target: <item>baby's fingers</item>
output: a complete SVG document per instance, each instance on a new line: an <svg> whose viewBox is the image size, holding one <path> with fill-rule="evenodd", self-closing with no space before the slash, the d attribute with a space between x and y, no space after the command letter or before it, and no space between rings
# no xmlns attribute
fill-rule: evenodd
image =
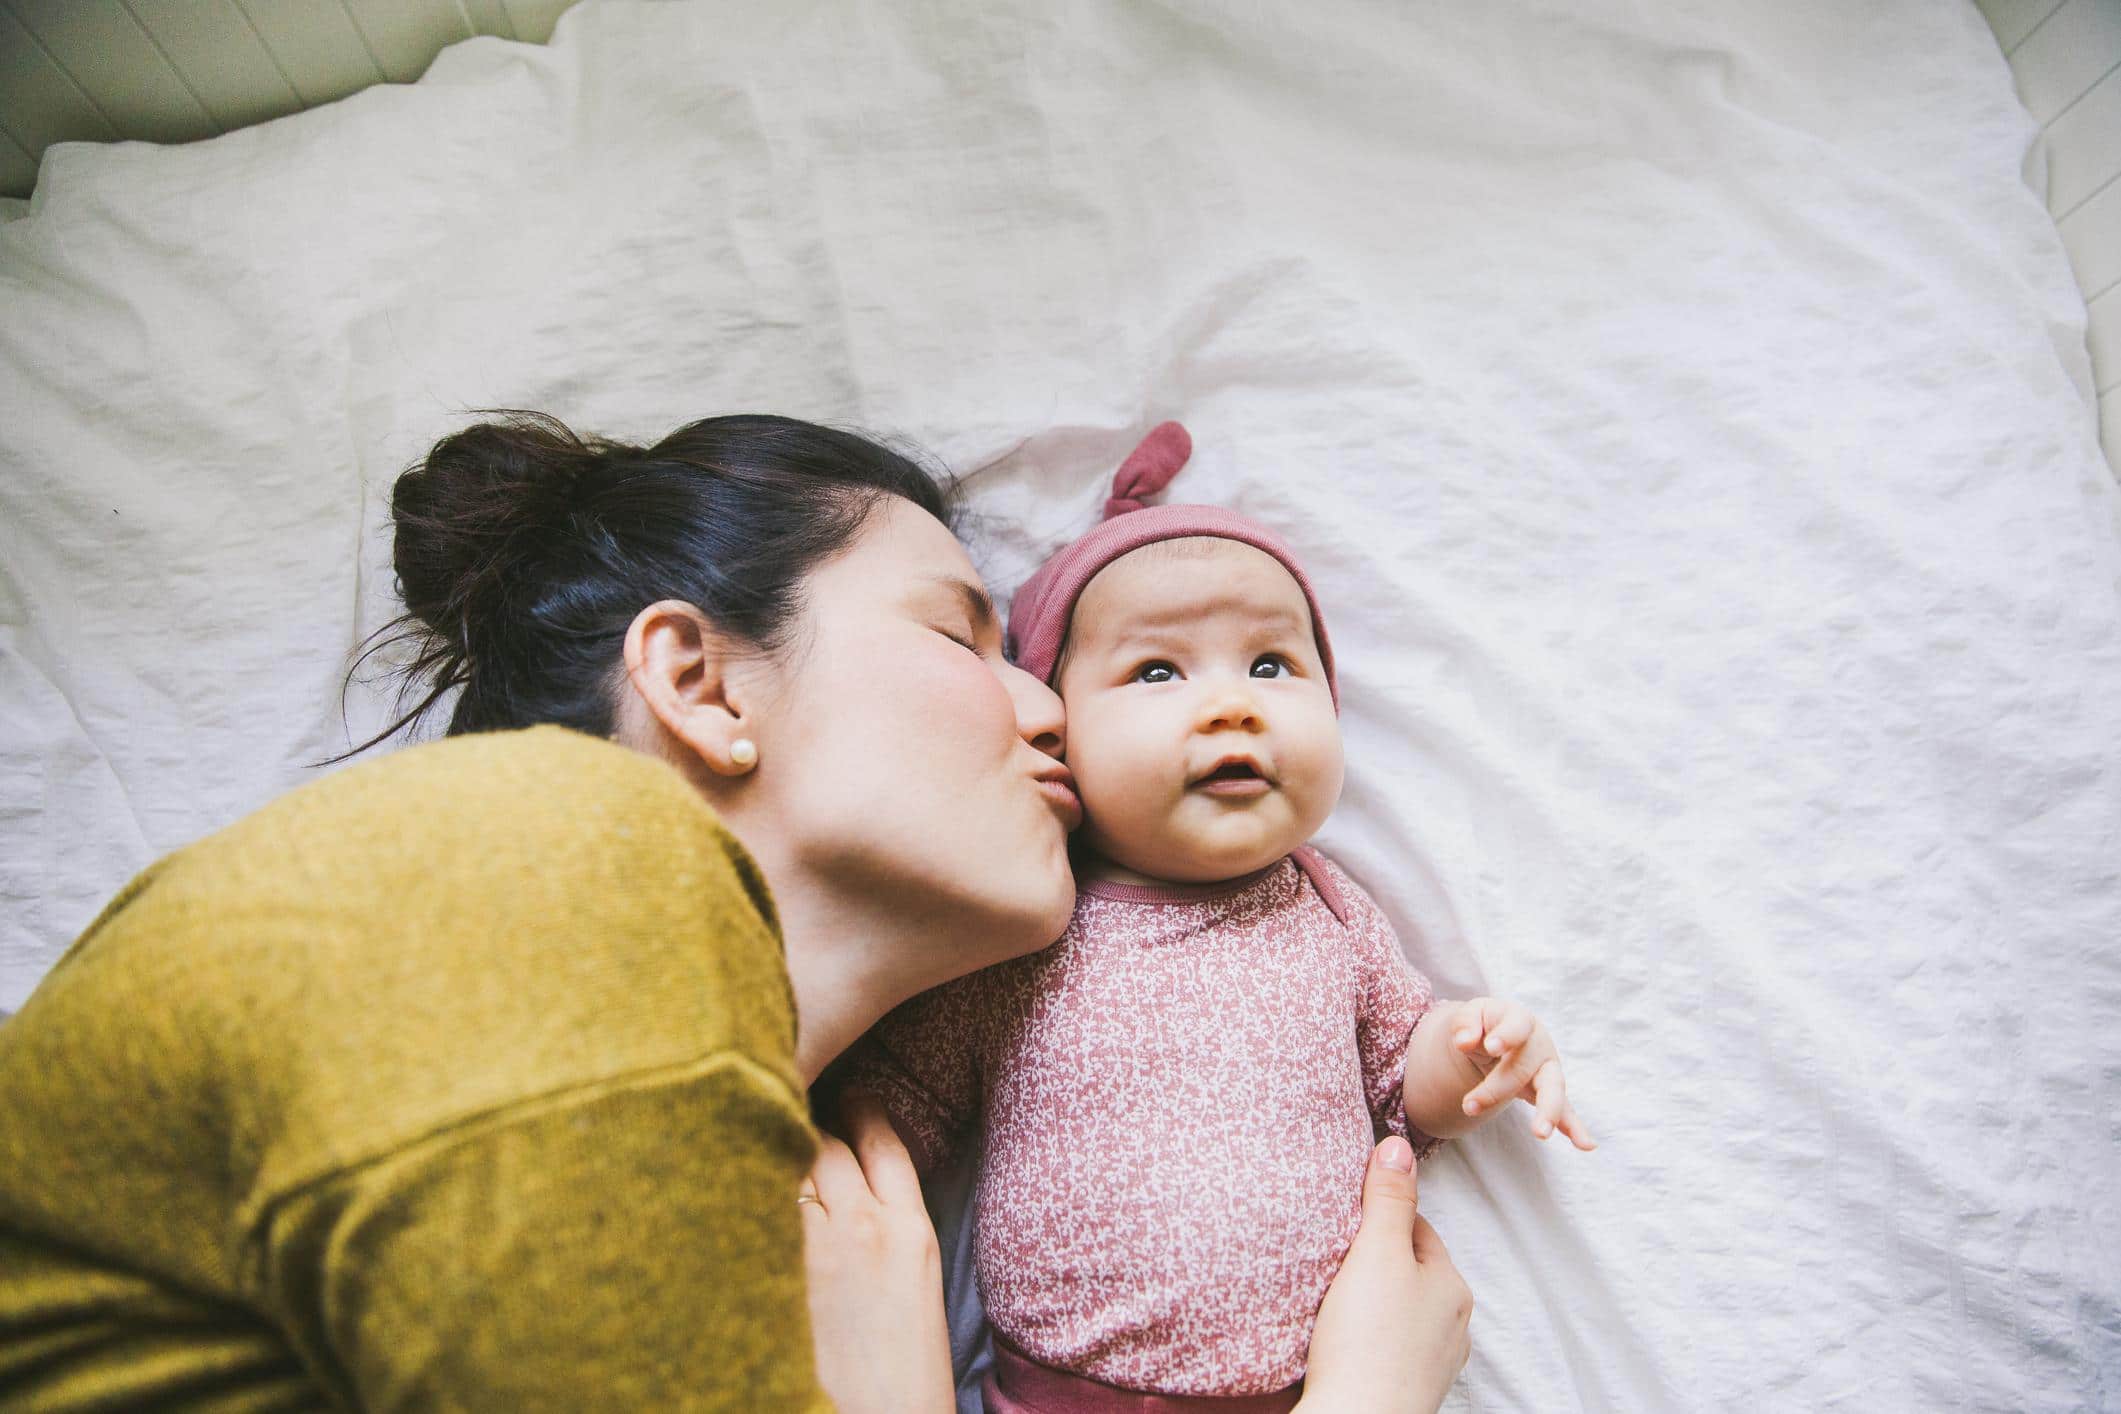
<svg viewBox="0 0 2121 1414"><path fill-rule="evenodd" d="M1549 1060L1536 1071L1532 1080L1532 1099L1536 1112L1532 1125L1533 1133L1542 1140L1551 1136L1567 1109L1566 1090L1558 1061Z"/></svg>
<svg viewBox="0 0 2121 1414"><path fill-rule="evenodd" d="M1452 1019L1452 1041L1457 1050L1470 1055L1480 1051L1491 1017L1499 1017L1502 1004L1490 998L1473 998L1458 1004L1456 1012Z"/></svg>
<svg viewBox="0 0 2121 1414"><path fill-rule="evenodd" d="M1533 1102L1537 1112L1532 1125L1533 1133L1544 1140L1558 1129L1580 1149L1587 1152L1596 1147L1567 1099L1566 1084L1558 1059L1549 1059L1537 1069L1532 1080Z"/></svg>
<svg viewBox="0 0 2121 1414"><path fill-rule="evenodd" d="M1524 1046L1530 1039L1537 1024L1536 1019L1527 1007L1514 1002L1502 1004L1500 1014L1490 1021L1486 1029L1485 1049L1491 1056L1498 1057Z"/></svg>
<svg viewBox="0 0 2121 1414"><path fill-rule="evenodd" d="M1463 1106L1466 1115L1478 1115L1510 1101L1526 1089L1531 1079L1523 1050L1508 1054L1466 1097Z"/></svg>
<svg viewBox="0 0 2121 1414"><path fill-rule="evenodd" d="M1557 1126L1575 1145L1581 1151L1589 1152L1597 1147L1596 1143L1591 1137L1571 1106L1565 1106Z"/></svg>

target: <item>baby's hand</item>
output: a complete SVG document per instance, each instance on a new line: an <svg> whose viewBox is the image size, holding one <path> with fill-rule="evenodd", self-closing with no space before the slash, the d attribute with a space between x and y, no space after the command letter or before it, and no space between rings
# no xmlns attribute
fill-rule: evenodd
<svg viewBox="0 0 2121 1414"><path fill-rule="evenodd" d="M1558 1128L1581 1150L1590 1151L1596 1145L1568 1102L1558 1052L1545 1026L1522 1004L1484 997L1459 1002L1448 1022L1453 1047L1484 1075L1478 1084L1468 1092L1462 1104L1466 1115L1478 1117L1494 1112L1513 1099L1522 1099L1536 1108L1531 1130L1543 1140Z"/></svg>

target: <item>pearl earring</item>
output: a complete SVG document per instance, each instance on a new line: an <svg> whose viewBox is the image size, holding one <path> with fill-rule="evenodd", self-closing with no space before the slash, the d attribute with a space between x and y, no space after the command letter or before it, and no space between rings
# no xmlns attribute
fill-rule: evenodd
<svg viewBox="0 0 2121 1414"><path fill-rule="evenodd" d="M733 764L743 770L748 770L755 765L758 759L758 749L755 743L747 738L739 738L732 742L730 749L730 758Z"/></svg>

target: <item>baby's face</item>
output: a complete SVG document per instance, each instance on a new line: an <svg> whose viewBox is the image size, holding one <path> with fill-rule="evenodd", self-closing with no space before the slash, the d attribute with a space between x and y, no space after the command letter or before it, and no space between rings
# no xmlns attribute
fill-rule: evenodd
<svg viewBox="0 0 2121 1414"><path fill-rule="evenodd" d="M1336 804L1344 777L1340 733L1305 597L1295 579L1269 554L1236 541L1197 537L1154 544L1117 559L1093 577L1075 606L1059 688L1067 710L1067 754L1086 811L1085 840L1098 855L1128 872L1174 882L1217 882L1263 867L1311 838Z"/></svg>

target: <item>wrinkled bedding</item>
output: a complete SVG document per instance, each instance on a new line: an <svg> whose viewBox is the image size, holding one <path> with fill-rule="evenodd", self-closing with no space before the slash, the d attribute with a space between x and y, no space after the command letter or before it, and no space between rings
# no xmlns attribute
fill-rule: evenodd
<svg viewBox="0 0 2121 1414"><path fill-rule="evenodd" d="M446 51L423 79L187 147L62 145L0 236L0 1009L12 1008L133 869L260 804L387 719L379 687L339 694L349 650L392 614L385 508L392 476L477 407L533 406L605 434L647 438L711 412L769 409L898 435L967 473L968 537L998 591L1092 519L1110 469L1151 423L1182 418L1199 447L1175 493L1252 512L1296 543L1334 620L1350 759L1350 786L1321 843L1385 904L1441 992L1524 998L1555 1027L1597 1154L1537 1144L1513 1114L1424 1166L1423 1201L1479 1298L1474 1354L1451 1409L2091 1409L2121 1402L2121 761L2121 499L2096 447L2082 303L2050 220L2019 174L2034 128L1973 5L1937 1L1243 6L1103 2L1080 6L586 4L541 48L479 38Z"/></svg>

